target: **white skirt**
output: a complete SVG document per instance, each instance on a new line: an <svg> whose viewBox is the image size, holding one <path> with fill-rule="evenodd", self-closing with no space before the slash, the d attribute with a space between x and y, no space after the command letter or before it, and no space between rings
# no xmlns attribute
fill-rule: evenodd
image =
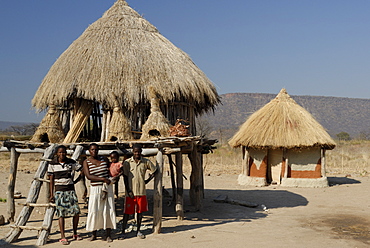
<svg viewBox="0 0 370 248"><path fill-rule="evenodd" d="M90 186L90 193L88 205L88 213L86 225L86 231L94 231L100 229L105 229L109 228L116 229L116 217L114 199L112 183L108 187L108 194L105 200L101 200L102 190L103 186Z"/></svg>

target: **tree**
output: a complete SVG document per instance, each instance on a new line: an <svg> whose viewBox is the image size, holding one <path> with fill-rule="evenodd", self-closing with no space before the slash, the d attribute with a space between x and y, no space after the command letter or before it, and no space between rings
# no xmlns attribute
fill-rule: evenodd
<svg viewBox="0 0 370 248"><path fill-rule="evenodd" d="M198 117L197 119L196 117L196 125L197 135L198 135L204 138L204 137L208 137L212 131L212 127L209 122L208 119L202 117Z"/></svg>
<svg viewBox="0 0 370 248"><path fill-rule="evenodd" d="M351 139L350 135L346 132L341 132L336 135L339 141L340 140L344 140L346 141L351 140Z"/></svg>
<svg viewBox="0 0 370 248"><path fill-rule="evenodd" d="M8 127L5 131L14 133L17 135L33 135L35 132L38 126L38 124L34 123L30 123L28 124L12 126Z"/></svg>

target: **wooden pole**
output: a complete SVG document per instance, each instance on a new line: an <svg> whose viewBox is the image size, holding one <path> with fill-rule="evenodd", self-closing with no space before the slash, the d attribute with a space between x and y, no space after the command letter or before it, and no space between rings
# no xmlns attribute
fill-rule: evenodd
<svg viewBox="0 0 370 248"><path fill-rule="evenodd" d="M154 198L153 219L153 233L159 234L161 232L162 220L162 185L163 165L163 156L162 149L159 149L159 150L156 157L157 169L154 180Z"/></svg>
<svg viewBox="0 0 370 248"><path fill-rule="evenodd" d="M179 152L175 154L176 170L176 180L177 184L176 197L176 204L175 208L178 221L179 220L183 220L184 218L183 199L183 165L182 154L183 153Z"/></svg>
<svg viewBox="0 0 370 248"><path fill-rule="evenodd" d="M7 199L8 217L8 221L10 222L14 222L15 211L14 192L15 185L17 172L18 160L20 153L18 153L14 147L11 147L10 166L10 172L8 182L9 180L8 186Z"/></svg>
<svg viewBox="0 0 370 248"><path fill-rule="evenodd" d="M190 179L190 192L189 190L190 200L191 204L195 206L195 210L197 211L201 209L202 205L202 200L203 196L202 189L202 178L201 171L202 171L200 167L201 166L200 157L197 151L196 144L195 146L194 144L193 149L189 155L188 156L192 167Z"/></svg>
<svg viewBox="0 0 370 248"><path fill-rule="evenodd" d="M176 185L174 171L174 166L176 166L173 161L172 159L172 155L170 154L166 155L168 156L170 171L171 182L172 190L172 203L175 202L176 198Z"/></svg>
<svg viewBox="0 0 370 248"><path fill-rule="evenodd" d="M289 164L288 157L286 149L283 150L283 155L285 158L285 165L284 178L287 178L288 176L288 170Z"/></svg>
<svg viewBox="0 0 370 248"><path fill-rule="evenodd" d="M102 128L100 140L102 142L104 142L106 137L106 133L105 129L106 131L107 115L107 111L105 110L103 110L102 124Z"/></svg>
<svg viewBox="0 0 370 248"><path fill-rule="evenodd" d="M43 160L40 164L37 171L36 170L35 178L43 178L47 170L48 164L47 160L52 158L55 152L57 144L53 144L47 148L44 153ZM36 203L42 185L42 181L37 180L33 180L30 189L26 202L27 203ZM32 212L33 207L29 206L24 206L17 219L15 223L16 226L24 226L28 220ZM10 243L18 239L19 235L21 234L22 230L18 228L15 228L8 233L5 238L6 242Z"/></svg>
<svg viewBox="0 0 370 248"><path fill-rule="evenodd" d="M200 166L199 164L200 172L201 188L201 194L203 199L205 198L204 191L204 176L203 159L203 154L200 152L198 152L199 160Z"/></svg>
<svg viewBox="0 0 370 248"><path fill-rule="evenodd" d="M55 207L48 207L46 210L44 217L44 219L38 239L36 243L37 246L41 246L46 244L50 231L52 224L54 214L55 210Z"/></svg>
<svg viewBox="0 0 370 248"><path fill-rule="evenodd" d="M321 150L321 175L322 177L326 177L326 161L325 150L323 147Z"/></svg>

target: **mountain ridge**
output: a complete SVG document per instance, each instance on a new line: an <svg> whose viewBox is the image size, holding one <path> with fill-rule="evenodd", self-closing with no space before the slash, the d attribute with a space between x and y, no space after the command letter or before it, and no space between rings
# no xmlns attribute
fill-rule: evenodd
<svg viewBox="0 0 370 248"><path fill-rule="evenodd" d="M353 138L365 133L370 135L370 99L341 97L325 96L290 95L297 103L308 111L328 132L334 139L339 132L347 132ZM210 113L201 118L206 118L212 127L213 131L213 136L215 136L215 132L223 130L225 134L225 138L230 138L246 120L250 115L262 107L276 97L276 94L262 93L228 93L220 95L222 103L214 109L214 114Z"/></svg>

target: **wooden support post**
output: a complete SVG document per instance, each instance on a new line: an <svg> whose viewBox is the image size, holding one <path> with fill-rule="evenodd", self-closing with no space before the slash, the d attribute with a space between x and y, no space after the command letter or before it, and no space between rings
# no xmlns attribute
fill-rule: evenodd
<svg viewBox="0 0 370 248"><path fill-rule="evenodd" d="M26 202L29 203L36 203L42 185L42 181L37 180L33 180L30 189ZM15 223L16 226L24 226L28 220L32 212L33 207L29 206L24 206L17 219ZM6 242L10 243L18 239L19 235L21 234L22 230L18 228L15 228L8 233L5 238ZM48 165L48 161L42 161L36 172L35 177L38 178L43 178L47 170ZM44 160L53 158L57 144L53 144L48 147L45 151L43 158Z"/></svg>
<svg viewBox="0 0 370 248"><path fill-rule="evenodd" d="M45 183L45 185L44 185L45 187L45 202L49 202L50 198L50 183L49 176L46 172L45 175L45 176L44 180L41 181Z"/></svg>
<svg viewBox="0 0 370 248"><path fill-rule="evenodd" d="M174 166L176 166L176 163L175 165L172 159L172 155L170 154L168 155L166 156L168 156L170 171L171 182L172 190L172 203L176 201L176 185L174 171Z"/></svg>
<svg viewBox="0 0 370 248"><path fill-rule="evenodd" d="M285 167L284 174L284 178L287 178L288 176L288 170L289 166L288 155L286 149L284 149L283 152L283 157L285 157Z"/></svg>
<svg viewBox="0 0 370 248"><path fill-rule="evenodd" d="M18 162L18 160L20 153L18 153L14 147L11 147L10 162L10 172L8 181L7 204L8 221L13 222L14 222L15 210L14 193L16 178Z"/></svg>
<svg viewBox="0 0 370 248"><path fill-rule="evenodd" d="M242 174L248 176L249 176L249 160L250 162L249 152L245 146L243 146L242 149L243 158L242 167Z"/></svg>
<svg viewBox="0 0 370 248"><path fill-rule="evenodd" d="M325 151L326 151L323 147L321 150L321 175L322 177L326 177L326 160Z"/></svg>
<svg viewBox="0 0 370 248"><path fill-rule="evenodd" d="M54 214L55 210L55 207L48 207L46 210L44 217L44 220L42 225L42 229L39 235L38 239L36 243L37 246L41 246L45 244L46 244L50 231L52 224Z"/></svg>
<svg viewBox="0 0 370 248"><path fill-rule="evenodd" d="M156 157L157 169L154 180L154 199L153 220L153 233L159 234L161 232L162 220L162 186L163 164L163 154L162 149L159 149Z"/></svg>
<svg viewBox="0 0 370 248"><path fill-rule="evenodd" d="M283 158L285 158L285 159L284 176L283 174L284 178L288 178L288 170L289 166L288 162L290 161L288 161L287 152L285 148L283 150Z"/></svg>
<svg viewBox="0 0 370 248"><path fill-rule="evenodd" d="M192 167L190 179L190 192L189 192L191 204L195 206L195 210L197 211L201 209L202 205L202 200L203 196L202 191L202 178L201 171L202 171L200 167L201 165L200 157L196 147L194 144L192 152L188 155L189 159Z"/></svg>
<svg viewBox="0 0 370 248"><path fill-rule="evenodd" d="M84 175L78 183L79 186L83 195L82 194L82 198L84 201L85 206L87 206L87 192L88 194L86 183L86 178ZM80 145L78 145L75 149L75 150L71 158L76 161L78 161L79 157L84 153L84 147Z"/></svg>
<svg viewBox="0 0 370 248"><path fill-rule="evenodd" d="M179 220L183 220L184 218L183 198L183 165L182 154L183 153L179 152L175 154L176 170L176 180L177 184L176 197L176 204L175 208L178 221Z"/></svg>
<svg viewBox="0 0 370 248"><path fill-rule="evenodd" d="M200 166L199 164L200 169L200 173L201 185L201 194L203 199L205 198L204 191L204 175L203 160L203 155L200 151L198 154L199 154L199 158Z"/></svg>

